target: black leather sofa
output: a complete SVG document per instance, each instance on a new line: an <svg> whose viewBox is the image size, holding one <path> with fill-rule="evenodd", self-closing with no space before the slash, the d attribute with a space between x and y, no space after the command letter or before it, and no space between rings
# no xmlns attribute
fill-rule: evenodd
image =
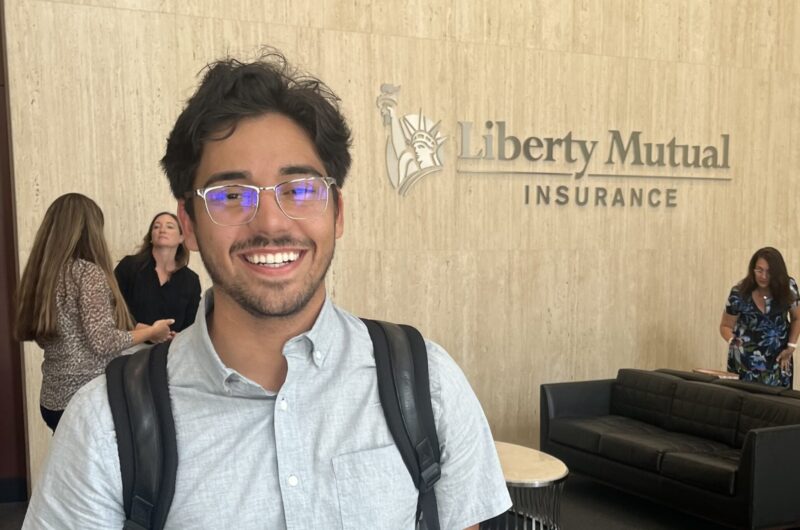
<svg viewBox="0 0 800 530"><path fill-rule="evenodd" d="M540 449L563 460L571 470L626 491L718 523L739 528L786 528L800 525L800 392L670 370L648 371L622 368L615 379L541 385Z"/></svg>

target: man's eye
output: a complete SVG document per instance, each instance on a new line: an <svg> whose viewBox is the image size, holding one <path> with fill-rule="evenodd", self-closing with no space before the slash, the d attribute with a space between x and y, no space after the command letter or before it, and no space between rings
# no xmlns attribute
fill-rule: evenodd
<svg viewBox="0 0 800 530"><path fill-rule="evenodd" d="M299 185L301 186L296 186L289 189L284 192L283 195L288 198L295 200L300 200L310 198L314 195L315 191L313 185Z"/></svg>

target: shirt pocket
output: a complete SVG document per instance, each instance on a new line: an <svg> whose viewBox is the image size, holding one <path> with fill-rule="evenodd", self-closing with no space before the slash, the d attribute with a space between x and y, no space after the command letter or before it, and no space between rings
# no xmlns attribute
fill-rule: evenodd
<svg viewBox="0 0 800 530"><path fill-rule="evenodd" d="M343 530L368 528L397 530L414 528L418 493L399 452L394 445L384 447L340 455L333 458L333 467L342 521Z"/></svg>

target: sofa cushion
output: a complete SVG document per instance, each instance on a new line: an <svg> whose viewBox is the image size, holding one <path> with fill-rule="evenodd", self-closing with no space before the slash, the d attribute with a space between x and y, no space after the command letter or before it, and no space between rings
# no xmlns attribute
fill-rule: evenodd
<svg viewBox="0 0 800 530"><path fill-rule="evenodd" d="M598 453L600 437L606 433L649 433L654 434L667 432L660 428L644 422L621 416L610 415L606 416L585 418L562 418L551 420L549 426L549 438L556 442L592 453Z"/></svg>
<svg viewBox="0 0 800 530"><path fill-rule="evenodd" d="M746 394L743 400L737 432L736 446L741 447L747 432L753 429L786 425L800 424L800 400L789 397L753 394Z"/></svg>
<svg viewBox="0 0 800 530"><path fill-rule="evenodd" d="M670 420L668 427L672 430L718 441L731 446L735 446L739 414L744 394L734 389L692 381L680 381L677 385L672 404Z"/></svg>
<svg viewBox="0 0 800 530"><path fill-rule="evenodd" d="M643 370L629 369L619 369L617 379L612 388L611 405L611 414L637 419L663 428L668 420L674 392L677 384L681 379L671 375Z"/></svg>
<svg viewBox="0 0 800 530"><path fill-rule="evenodd" d="M662 433L611 433L603 434L600 439L598 453L610 459L647 470L658 472L661 468L661 461L664 454L670 452L705 453L727 451L730 447L722 443L686 434L666 431Z"/></svg>
<svg viewBox="0 0 800 530"><path fill-rule="evenodd" d="M741 456L741 450L731 449L730 450L710 453L669 452L663 455L661 465L661 474L679 481L695 485L719 493L732 496L736 493L736 477Z"/></svg>

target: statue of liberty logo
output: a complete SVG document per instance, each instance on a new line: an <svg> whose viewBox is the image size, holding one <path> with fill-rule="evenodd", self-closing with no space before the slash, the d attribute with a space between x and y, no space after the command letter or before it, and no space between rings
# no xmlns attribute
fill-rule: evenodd
<svg viewBox="0 0 800 530"><path fill-rule="evenodd" d="M384 125L388 132L385 154L388 175L391 183L401 196L405 196L413 185L425 176L441 170L443 166L441 149L446 137L442 136L438 129L441 122L434 122L422 114L421 108L418 114L409 114L398 116L396 108L400 87L388 84L381 84L381 94L377 99L377 105L383 117Z"/></svg>

